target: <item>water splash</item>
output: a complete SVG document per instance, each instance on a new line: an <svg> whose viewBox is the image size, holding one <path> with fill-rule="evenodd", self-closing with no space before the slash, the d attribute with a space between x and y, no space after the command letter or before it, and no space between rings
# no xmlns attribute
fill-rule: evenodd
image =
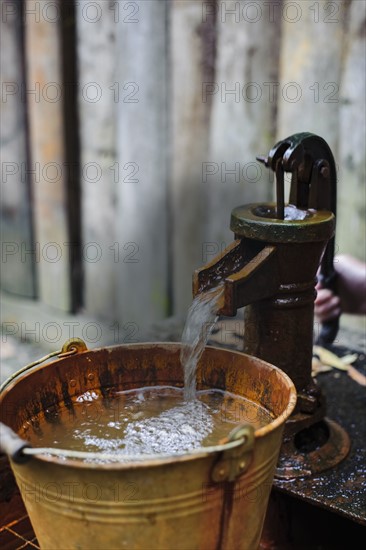
<svg viewBox="0 0 366 550"><path fill-rule="evenodd" d="M186 401L194 400L196 396L196 368L214 326L218 319L217 312L219 308L219 302L223 295L224 291L223 283L215 287L197 295L190 306L182 336L182 345L180 357L181 363L184 370L184 397Z"/></svg>

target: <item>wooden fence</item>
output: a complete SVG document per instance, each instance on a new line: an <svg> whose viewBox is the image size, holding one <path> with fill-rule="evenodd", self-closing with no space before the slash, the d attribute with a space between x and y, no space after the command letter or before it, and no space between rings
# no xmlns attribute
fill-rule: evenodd
<svg viewBox="0 0 366 550"><path fill-rule="evenodd" d="M47 323L54 319L82 319L85 324L97 319L125 334L141 333L151 324L170 315L184 315L191 298L191 271L209 260L233 239L229 229L230 210L240 204L270 199L273 191L271 175L254 161L257 154L266 153L277 140L299 131L311 131L325 138L335 154L339 172L338 249L365 259L365 1L201 1L197 0L90 1L4 0L1 4L2 131L1 142L2 180L2 255L3 323L18 323L25 317Z"/></svg>

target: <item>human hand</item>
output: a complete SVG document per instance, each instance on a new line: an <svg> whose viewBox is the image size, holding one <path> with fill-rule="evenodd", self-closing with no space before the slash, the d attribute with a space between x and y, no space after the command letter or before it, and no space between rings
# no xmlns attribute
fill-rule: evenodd
<svg viewBox="0 0 366 550"><path fill-rule="evenodd" d="M351 256L347 255L340 255L335 257L334 262L334 267L337 274L337 296L333 291L323 288L320 282L316 285L317 294L315 302L315 316L321 323L336 318L342 313L366 314L366 264Z"/></svg>
<svg viewBox="0 0 366 550"><path fill-rule="evenodd" d="M315 315L318 321L322 323L336 318L340 316L342 312L341 303L340 297L335 294L331 289L322 288L321 283L316 284L317 296L315 302Z"/></svg>

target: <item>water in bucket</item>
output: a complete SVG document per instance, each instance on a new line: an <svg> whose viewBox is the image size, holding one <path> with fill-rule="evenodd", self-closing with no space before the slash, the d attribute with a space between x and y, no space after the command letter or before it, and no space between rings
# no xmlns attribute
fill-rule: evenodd
<svg viewBox="0 0 366 550"><path fill-rule="evenodd" d="M159 453L170 455L176 453L187 452L200 447L212 446L225 439L236 424L251 423L256 430L272 421L272 417L269 412L255 403L240 396L218 390L213 390L196 392L196 375L197 365L216 321L219 301L223 294L223 284L200 294L194 299L189 310L182 338L182 345L180 357L184 375L184 388L155 386L135 390L118 392L106 402L98 391L88 392L76 397L72 413L65 407L47 411L47 422L37 434L37 441L33 441L31 433L27 434L27 428L38 421L37 417L24 426L25 436L38 446L96 453L100 452L114 454L118 457L127 458L132 455L148 455ZM99 460L95 457L90 460Z"/></svg>
<svg viewBox="0 0 366 550"><path fill-rule="evenodd" d="M117 392L113 399L106 400L96 391L88 392L76 398L72 412L66 407L47 410L47 423L43 423L40 431L28 430L40 421L36 417L24 425L25 437L37 446L85 451L92 453L110 453L126 459L131 455L138 455L160 453L169 455L216 444L227 437L228 433L237 425L248 422L258 429L272 421L273 417L265 408L240 396L218 390L198 391L195 399L187 401L184 397L183 388L156 386L127 391ZM92 461L99 460L95 457Z"/></svg>

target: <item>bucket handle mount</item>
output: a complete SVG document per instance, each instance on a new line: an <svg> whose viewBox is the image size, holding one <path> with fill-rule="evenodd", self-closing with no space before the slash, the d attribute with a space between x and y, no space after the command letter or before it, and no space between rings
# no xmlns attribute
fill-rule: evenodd
<svg viewBox="0 0 366 550"><path fill-rule="evenodd" d="M60 359L66 357L89 350L83 340L79 338L71 338L65 342L61 350L58 350L47 355L25 366L17 371L3 382L0 386L0 395L8 385L15 379L20 375L34 367L44 362L53 357L58 356Z"/></svg>
<svg viewBox="0 0 366 550"><path fill-rule="evenodd" d="M226 441L229 442L241 442L241 444L231 448L226 448L215 465L212 471L211 476L214 482L234 481L238 476L243 474L248 468L251 461L254 444L254 428L250 424L246 424L235 427Z"/></svg>

